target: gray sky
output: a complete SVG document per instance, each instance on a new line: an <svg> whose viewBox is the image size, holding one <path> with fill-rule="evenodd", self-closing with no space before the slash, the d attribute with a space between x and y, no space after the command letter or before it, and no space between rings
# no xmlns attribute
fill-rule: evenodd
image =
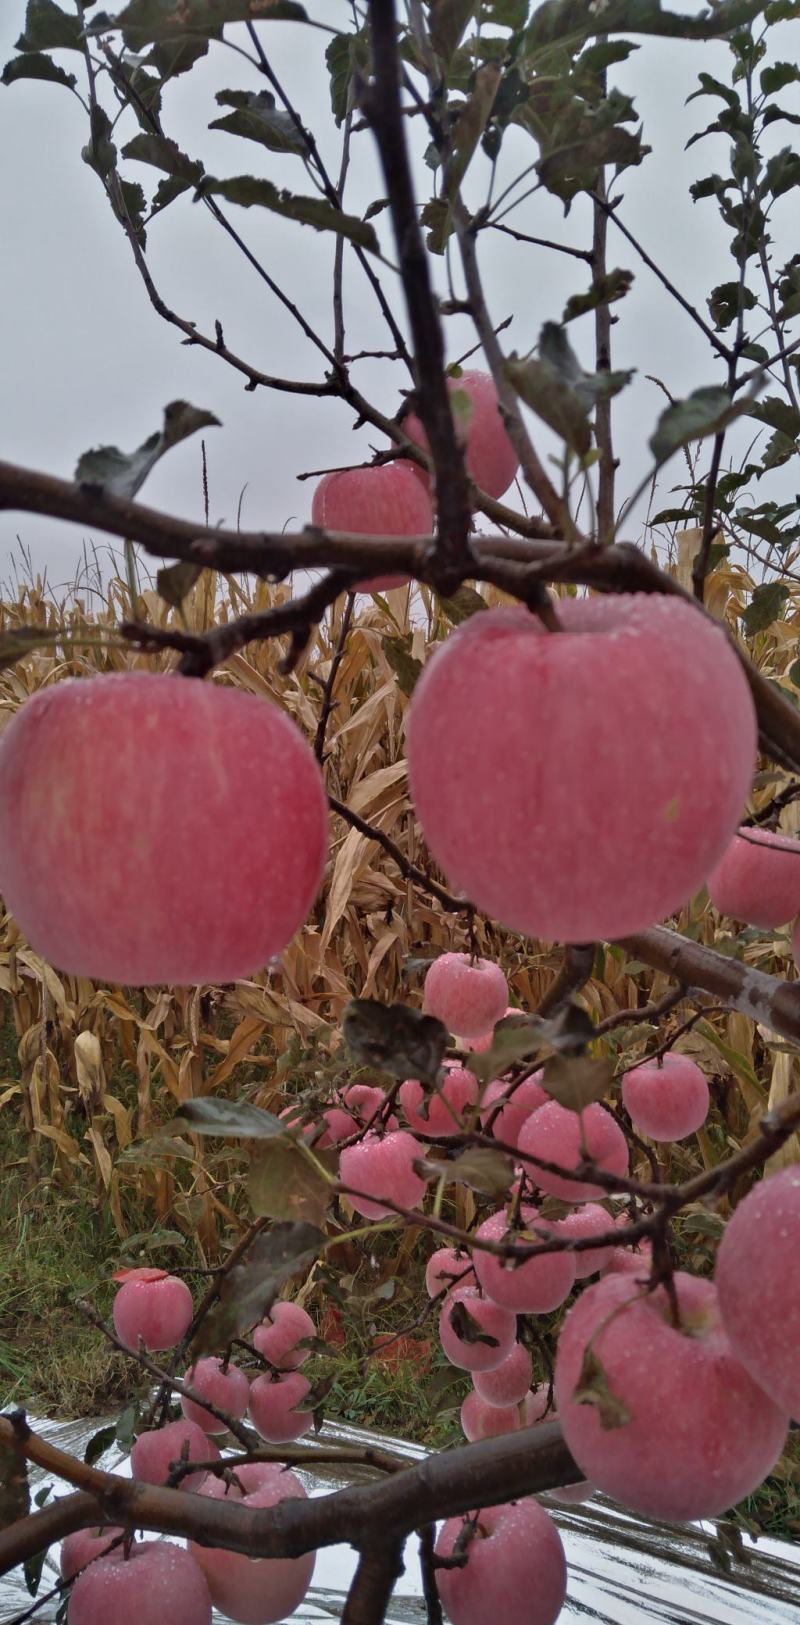
<svg viewBox="0 0 800 1625"><path fill-rule="evenodd" d="M359 460L380 439L372 429L352 434L350 413L339 402L246 391L239 377L212 356L188 347L151 309L125 239L107 205L98 178L80 159L86 116L76 100L58 86L25 82L0 90L0 167L5 231L0 260L0 354L0 456L67 477L82 451L103 442L131 449L160 425L163 405L180 396L217 413L224 427L207 431L212 521L234 522L241 490L244 526L290 527L309 518L313 483L295 480L301 470ZM713 201L693 205L687 193L691 179L726 165L725 142L712 136L685 153L686 139L713 118L716 104L705 98L684 106L700 67L728 78L728 48L651 40L612 73L616 84L633 93L653 155L623 177L625 222L700 311L713 284L733 276L735 267ZM321 377L324 363L204 208L182 197L151 225L147 257L160 293L182 314L211 331L218 316L231 347L265 370L297 377ZM608 262L635 271L634 289L616 310L613 365L638 368L634 384L614 403L620 496L628 495L649 464L646 440L665 401L646 375L655 374L677 395L722 377L700 334L611 225ZM311 190L301 161L206 128L220 112L213 95L224 88L262 88L257 75L235 51L220 47L166 92L165 129L215 174L255 173L302 192ZM504 343L524 353L535 341L542 321L559 317L566 298L589 284L587 265L489 233L481 239L481 261L494 320L515 316ZM225 206L233 223L326 339L331 337L330 291L333 240L260 211ZM330 114L323 34L290 23L272 23L261 30L274 64L336 172L339 139ZM27 515L0 514L0 577L7 579L18 534L53 584L73 578L83 539L81 530ZM199 438L170 452L146 483L143 500L188 517L202 515ZM565 224L558 200L539 192L508 219L522 230L588 245L588 209L579 201ZM347 254L348 350L387 346L387 335L362 274ZM356 137L346 205L356 213L383 192L370 138ZM400 366L371 362L357 369L357 383L386 410L394 411L406 378ZM12 55L24 18L24 0L1 0L0 62ZM502 174L508 178L537 155L529 139L512 130L503 145ZM572 325L572 340L587 368L593 365L593 324L590 316ZM350 9L345 0L311 1L308 12L346 27ZM469 325L460 317L446 325L451 359L473 342ZM779 57L797 55L797 23L776 30ZM149 166L129 164L125 172L151 195L159 176ZM476 157L470 200L480 202L488 176L488 161ZM659 506L683 470L677 458L661 476ZM399 282L387 269L383 278L397 310L403 310ZM375 222L391 252L388 215ZM62 52L63 64L81 74L78 58ZM233 43L249 43L241 27L228 30ZM535 426L536 442L545 453L554 447ZM136 132L132 122L118 132L119 146ZM777 263L799 245L780 243ZM797 86L780 99L798 105ZM420 195L429 173L420 165Z"/></svg>

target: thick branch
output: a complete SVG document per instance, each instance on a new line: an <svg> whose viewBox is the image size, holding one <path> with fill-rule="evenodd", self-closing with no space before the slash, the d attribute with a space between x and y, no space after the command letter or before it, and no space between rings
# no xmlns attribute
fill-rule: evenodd
<svg viewBox="0 0 800 1625"><path fill-rule="evenodd" d="M699 943L694 942L663 926L656 926L624 939L621 943L631 955L664 972L687 988L700 988L784 1037L800 1042L800 984L782 981Z"/></svg>
<svg viewBox="0 0 800 1625"><path fill-rule="evenodd" d="M341 1618L341 1625L381 1625L397 1579L403 1573L402 1542L389 1538L370 1546L361 1553L355 1575L351 1584Z"/></svg>

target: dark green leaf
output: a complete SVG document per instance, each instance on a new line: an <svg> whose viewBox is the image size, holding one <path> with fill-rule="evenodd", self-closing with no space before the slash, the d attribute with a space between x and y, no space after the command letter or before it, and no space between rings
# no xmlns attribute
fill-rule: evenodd
<svg viewBox="0 0 800 1625"><path fill-rule="evenodd" d="M231 91L217 92L216 99L219 104L233 107L233 112L210 123L209 129L217 129L258 142L270 150L305 156L308 152L308 142L288 113L276 107L275 99L270 92L264 90L257 92Z"/></svg>
<svg viewBox="0 0 800 1625"><path fill-rule="evenodd" d="M377 252L379 247L374 229L370 224L335 207L321 197L294 194L286 189L280 189L268 180L249 176L241 176L218 180L210 176L204 176L199 183L196 196L220 195L228 201L244 207L259 206L288 219L311 226L315 229L331 231L370 251Z"/></svg>
<svg viewBox="0 0 800 1625"><path fill-rule="evenodd" d="M510 1157L500 1151L488 1147L472 1146L462 1152L451 1162L436 1164L436 1174L444 1174L448 1182L459 1183L499 1201L509 1189L515 1170Z"/></svg>
<svg viewBox="0 0 800 1625"><path fill-rule="evenodd" d="M163 82L187 72L192 68L195 62L208 53L210 41L222 38L222 26L209 30L203 35L190 36L183 39L174 39L155 44L147 61L157 70Z"/></svg>
<svg viewBox="0 0 800 1625"><path fill-rule="evenodd" d="M248 1198L256 1216L284 1220L301 1220L322 1228L331 1200L331 1187L300 1146L294 1142L274 1139L254 1147L246 1184ZM324 1159L325 1153L316 1153Z"/></svg>
<svg viewBox="0 0 800 1625"><path fill-rule="evenodd" d="M422 663L411 654L411 634L383 638L382 647L383 652L397 679L401 691L409 698L423 670Z"/></svg>
<svg viewBox="0 0 800 1625"><path fill-rule="evenodd" d="M101 447L83 454L76 467L75 478L79 484L101 487L117 495L130 498L135 495L156 463L169 449L202 428L219 425L219 421L213 414L180 401L170 403L165 409L163 428L149 437L135 452L126 455L114 446Z"/></svg>
<svg viewBox="0 0 800 1625"><path fill-rule="evenodd" d="M430 0L428 11L428 18L431 40L435 52L446 72L456 48L462 37L467 25L475 13L475 0Z"/></svg>
<svg viewBox="0 0 800 1625"><path fill-rule="evenodd" d="M506 372L523 400L580 456L585 456L591 446L590 414L598 399L613 396L627 384L633 375L632 371L584 373L570 345L562 325L549 321L542 326L539 344L540 357L521 362L513 358L506 364Z"/></svg>
<svg viewBox="0 0 800 1625"><path fill-rule="evenodd" d="M421 224L428 228L426 243L430 253L444 254L447 241L452 230L451 209L446 200L439 198L432 198L424 206L420 215Z"/></svg>
<svg viewBox="0 0 800 1625"><path fill-rule="evenodd" d="M702 386L684 399L671 404L661 413L655 430L649 441L650 448L657 462L662 463L682 446L717 432L741 415L750 411L751 399L747 396L734 401L723 386Z"/></svg>
<svg viewBox="0 0 800 1625"><path fill-rule="evenodd" d="M786 147L767 160L765 178L767 187L775 198L800 185L800 154Z"/></svg>
<svg viewBox="0 0 800 1625"><path fill-rule="evenodd" d="M490 116L503 72L497 64L491 63L479 69L475 76L473 87L452 128L450 136L450 156L446 166L444 188L446 198L452 202L457 194Z"/></svg>
<svg viewBox="0 0 800 1625"><path fill-rule="evenodd" d="M197 1134L239 1138L270 1139L287 1134L287 1121L250 1103L229 1101L222 1097L207 1096L185 1101L173 1121L173 1126L180 1131L185 1128Z"/></svg>
<svg viewBox="0 0 800 1625"><path fill-rule="evenodd" d="M800 657L793 662L788 671L788 677L795 687L800 688Z"/></svg>
<svg viewBox="0 0 800 1625"><path fill-rule="evenodd" d="M504 1017L495 1027L490 1049L481 1053L470 1052L467 1057L466 1066L483 1084L503 1075L515 1061L529 1058L536 1055L546 1042L541 1031L541 1024L536 1018L526 1017L521 1011L518 1015Z"/></svg>
<svg viewBox="0 0 800 1625"><path fill-rule="evenodd" d="M770 439L762 459L761 473L783 465L795 455L797 450L797 443L795 439L787 435L780 430L776 430Z"/></svg>
<svg viewBox="0 0 800 1625"><path fill-rule="evenodd" d="M146 245L146 235L144 227L144 218L146 207L146 200L141 184L122 179L119 184L125 208L117 210L115 205L115 211L126 217L143 249Z"/></svg>
<svg viewBox="0 0 800 1625"><path fill-rule="evenodd" d="M453 1332L464 1343L470 1345L482 1344L494 1348L499 1347L499 1339L484 1331L479 1322L470 1313L465 1303L459 1298L450 1305L448 1317Z"/></svg>
<svg viewBox="0 0 800 1625"><path fill-rule="evenodd" d="M771 95L788 85L800 81L800 69L795 63L779 62L762 69L760 76L760 84L762 92L766 95Z"/></svg>
<svg viewBox="0 0 800 1625"><path fill-rule="evenodd" d="M77 14L69 15L51 0L28 0L24 31L16 43L16 49L23 52L35 52L61 48L82 50L82 24Z"/></svg>
<svg viewBox="0 0 800 1625"><path fill-rule="evenodd" d="M225 1348L233 1338L243 1336L269 1311L283 1283L301 1270L307 1270L319 1254L325 1238L317 1227L304 1223L279 1223L257 1237L238 1264L222 1280L219 1302L201 1323L193 1347L196 1354Z"/></svg>
<svg viewBox="0 0 800 1625"><path fill-rule="evenodd" d="M356 33L343 33L335 35L326 48L325 56L330 78L330 89L332 109L337 125L341 125L347 113L351 82L355 72L365 73L369 64L369 48L364 30Z"/></svg>
<svg viewBox="0 0 800 1625"><path fill-rule="evenodd" d="M705 72L701 72L698 76L701 88L687 98L687 104L702 96L709 95L721 98L731 109L737 109L741 106L738 94L733 88L722 83Z"/></svg>
<svg viewBox="0 0 800 1625"><path fill-rule="evenodd" d="M106 179L115 167L117 154L115 146L111 138L111 124L108 115L98 103L91 107L90 126L90 140L83 148L81 154L83 159L102 179Z"/></svg>
<svg viewBox="0 0 800 1625"><path fill-rule="evenodd" d="M156 580L157 589L161 597L174 608L179 608L199 578L202 573L202 567L185 561L181 561L158 570Z"/></svg>
<svg viewBox="0 0 800 1625"><path fill-rule="evenodd" d="M785 606L790 595L788 587L780 582L774 581L757 586L749 603L742 617L742 622L746 635L750 637L769 628L777 620L782 619Z"/></svg>
<svg viewBox="0 0 800 1625"><path fill-rule="evenodd" d="M458 625L475 614L487 609L489 605L479 592L467 584L463 584L450 598L440 598L439 602L444 612L453 625Z"/></svg>
<svg viewBox="0 0 800 1625"><path fill-rule="evenodd" d="M12 59L6 63L0 81L7 86L20 79L37 79L61 84L72 90L76 84L76 77L63 69L45 54L33 52Z"/></svg>
<svg viewBox="0 0 800 1625"><path fill-rule="evenodd" d="M219 29L221 17L224 24L244 21L265 22L271 20L307 21L307 15L302 5L285 0L129 0L129 4L115 18L115 26L122 27L126 46L135 50L157 41L180 41L193 35L210 35Z"/></svg>
<svg viewBox="0 0 800 1625"><path fill-rule="evenodd" d="M83 1457L85 1464L92 1466L117 1442L117 1424L111 1424L94 1433L87 1443Z"/></svg>
<svg viewBox="0 0 800 1625"><path fill-rule="evenodd" d="M567 323L600 306L614 302L625 296L630 288L634 279L632 272L617 268L606 274L595 279L587 293L570 296L564 308L562 323Z"/></svg>
<svg viewBox="0 0 800 1625"><path fill-rule="evenodd" d="M546 1061L541 1081L546 1092L562 1106L574 1112L580 1112L590 1105L603 1099L608 1092L614 1075L614 1063L609 1058L596 1059L586 1055L570 1057L555 1055Z"/></svg>
<svg viewBox="0 0 800 1625"><path fill-rule="evenodd" d="M751 406L748 415L767 425L771 428L779 430L793 440L800 437L800 411L783 398L775 396L768 396Z"/></svg>
<svg viewBox="0 0 800 1625"><path fill-rule="evenodd" d="M143 132L134 137L122 150L122 157L144 162L164 171L170 176L183 182L185 186L196 185L202 177L204 165L198 160L192 160L180 150L175 142L159 134Z"/></svg>
<svg viewBox="0 0 800 1625"><path fill-rule="evenodd" d="M599 34L631 33L689 39L708 39L718 37L758 16L763 9L763 0L724 0L707 8L699 15L691 16L664 10L658 0L608 0L600 7L589 0L546 0L537 9L525 33L523 45L526 53L535 53L556 44L573 44Z"/></svg>
<svg viewBox="0 0 800 1625"><path fill-rule="evenodd" d="M23 1572L27 1590L32 1597L36 1596L39 1588L46 1552L43 1550L32 1556L25 1559L23 1566Z"/></svg>
<svg viewBox="0 0 800 1625"><path fill-rule="evenodd" d="M430 1084L434 1083L446 1050L449 1036L443 1024L434 1017L422 1014L403 1004L384 1005L374 1000L353 1000L345 1009L342 1025L344 1037L356 1060L363 1065L378 1068L397 1079L415 1078Z"/></svg>
<svg viewBox="0 0 800 1625"><path fill-rule="evenodd" d="M740 288L739 281L729 281L714 288L707 301L708 308L717 330L721 331L730 326L736 319L739 313L740 303L743 310L752 309L756 303L755 295L745 286Z"/></svg>

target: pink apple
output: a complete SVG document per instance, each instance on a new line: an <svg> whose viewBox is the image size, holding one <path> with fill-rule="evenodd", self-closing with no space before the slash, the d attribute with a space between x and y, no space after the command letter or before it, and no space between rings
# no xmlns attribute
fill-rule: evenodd
<svg viewBox="0 0 800 1625"><path fill-rule="evenodd" d="M535 1425L543 1420L552 1421L557 1420L557 1414L554 1403L550 1403L551 1398L549 1386L545 1384L529 1391L523 1398L522 1405L523 1426L527 1427Z"/></svg>
<svg viewBox="0 0 800 1625"><path fill-rule="evenodd" d="M78 1577L70 1593L67 1625L139 1625L211 1625L211 1599L204 1574L192 1555L182 1547L167 1541L149 1541L134 1544L126 1561L119 1561L114 1554L100 1558Z"/></svg>
<svg viewBox="0 0 800 1625"><path fill-rule="evenodd" d="M172 1348L184 1338L192 1319L193 1307L191 1292L183 1280L156 1268L138 1268L118 1272L113 1279L122 1283L116 1295L113 1306L113 1322L118 1338L129 1350L138 1351L141 1342L147 1352L157 1352Z"/></svg>
<svg viewBox="0 0 800 1625"><path fill-rule="evenodd" d="M495 1079L490 1082L483 1094L480 1117L483 1128L505 1144L518 1147L520 1133L533 1112L548 1102L550 1098L539 1082L542 1075L541 1070L514 1086L507 1079Z"/></svg>
<svg viewBox="0 0 800 1625"><path fill-rule="evenodd" d="M473 1037L465 1041L464 1047L475 1053L485 1053L491 1048L495 1035L495 1027L478 1037ZM512 1017L524 1018L525 1012L509 1004L500 1020Z"/></svg>
<svg viewBox="0 0 800 1625"><path fill-rule="evenodd" d="M444 1076L438 1091L425 1090L418 1080L406 1080L400 1087L398 1097L410 1129L416 1134L433 1137L454 1136L462 1132L468 1110L476 1104L478 1097L478 1082L472 1073L454 1063L445 1063Z"/></svg>
<svg viewBox="0 0 800 1625"><path fill-rule="evenodd" d="M460 1254L452 1247L442 1247L434 1252L428 1260L425 1275L425 1284L429 1297L434 1298L445 1288L449 1289L472 1268L470 1257L464 1253Z"/></svg>
<svg viewBox="0 0 800 1625"><path fill-rule="evenodd" d="M183 1419L166 1424L163 1428L148 1430L140 1434L135 1441L131 1453L131 1468L133 1478L146 1483L167 1484L173 1467L182 1461L186 1452L188 1461L204 1462L218 1459L220 1453L216 1445L194 1421ZM180 1489L189 1491L196 1488L205 1477L205 1469L180 1478Z"/></svg>
<svg viewBox="0 0 800 1625"><path fill-rule="evenodd" d="M795 838L764 830L742 826L707 879L708 895L718 912L730 918L767 930L776 929L788 923L800 910L800 842Z"/></svg>
<svg viewBox="0 0 800 1625"><path fill-rule="evenodd" d="M523 1153L570 1170L576 1170L584 1159L584 1152L601 1171L621 1177L628 1175L629 1157L627 1142L621 1129L609 1112L596 1102L578 1114L552 1100L533 1113L521 1131L518 1148ZM525 1164L530 1177L543 1192L572 1203L581 1203L606 1194L602 1186L548 1172L532 1164Z"/></svg>
<svg viewBox="0 0 800 1625"><path fill-rule="evenodd" d="M716 1517L757 1488L782 1454L789 1417L760 1389L734 1354L722 1323L714 1284L679 1271L674 1277L681 1325L673 1326L669 1298L662 1287L644 1296L627 1274L610 1274L586 1289L568 1314L560 1332L555 1369L556 1403L566 1444L587 1479L628 1508L645 1516L677 1521ZM590 1379L582 1399L581 1373Z"/></svg>
<svg viewBox="0 0 800 1625"><path fill-rule="evenodd" d="M312 505L312 523L326 530L389 537L430 535L434 529L430 496L407 462L395 462L330 473L324 476L315 489ZM364 592L381 592L406 583L408 576L389 574L360 581L357 588Z"/></svg>
<svg viewBox="0 0 800 1625"><path fill-rule="evenodd" d="M767 1394L796 1420L800 1418L800 1166L794 1164L758 1182L737 1207L724 1232L717 1254L715 1276L722 1319L734 1352Z"/></svg>
<svg viewBox="0 0 800 1625"><path fill-rule="evenodd" d="M319 888L328 846L328 807L319 764L292 720L275 706L240 689L168 675L132 671L77 680L63 680L39 690L19 711L0 742L0 868L3 898L34 949L60 970L100 981L133 985L225 983L248 976L279 954L303 923Z"/></svg>
<svg viewBox="0 0 800 1625"><path fill-rule="evenodd" d="M555 1625L566 1599L567 1569L562 1541L549 1514L532 1498L478 1511L475 1535L466 1546L467 1560L463 1567L436 1569L436 1584L452 1625L485 1625L492 1619L503 1625ZM438 1557L451 1557L464 1532L464 1519L455 1517L445 1522L434 1547Z"/></svg>
<svg viewBox="0 0 800 1625"><path fill-rule="evenodd" d="M469 954L449 952L439 956L430 966L424 981L424 1002L426 1011L444 1023L450 1033L456 1033L466 1038L483 1034L503 1017L508 1005L508 984L500 966L484 957L473 962Z"/></svg>
<svg viewBox="0 0 800 1625"><path fill-rule="evenodd" d="M575 1256L566 1251L539 1255L515 1264L475 1246L473 1260L477 1279L487 1296L507 1309L528 1313L546 1313L560 1306L572 1290L575 1279ZM547 1239L536 1235L529 1227L538 1217L534 1209L523 1209L526 1230L510 1232L506 1213L502 1210L495 1212L478 1227L476 1234L478 1240L531 1242L536 1244Z"/></svg>
<svg viewBox="0 0 800 1625"><path fill-rule="evenodd" d="M479 370L468 369L461 372L460 376L448 379L448 387L452 396L457 438L465 450L467 470L474 483L487 495L496 499L504 494L514 479L518 466L517 454L509 438L501 415L496 388L491 376ZM427 435L416 413L409 413L401 424L408 438L424 449L428 449ZM417 468L417 475L429 483L427 475Z"/></svg>
<svg viewBox="0 0 800 1625"><path fill-rule="evenodd" d="M250 1389L249 1415L255 1429L267 1443L282 1444L298 1439L313 1426L313 1411L300 1409L302 1403L310 1391L310 1382L298 1371L288 1371L276 1378L266 1375L259 1376L253 1382Z"/></svg>
<svg viewBox="0 0 800 1625"><path fill-rule="evenodd" d="M615 595L558 600L559 634L546 633L537 618L520 608L498 608L469 618L432 654L415 688L406 721L410 792L429 849L454 891L464 893L479 909L516 931L541 939L580 943L626 936L674 912L702 885L736 828L751 780L756 752L755 712L747 683L724 631L683 600L665 595Z"/></svg>
<svg viewBox="0 0 800 1625"><path fill-rule="evenodd" d="M60 1571L62 1579L69 1580L82 1569L104 1554L121 1560L125 1557L122 1539L126 1532L122 1527L107 1526L97 1529L81 1530L67 1536L62 1543L60 1554ZM120 1543L109 1553L109 1549L116 1541ZM129 1531L130 1540L134 1539L133 1532Z"/></svg>
<svg viewBox="0 0 800 1625"><path fill-rule="evenodd" d="M467 1441L471 1442L519 1431L521 1425L520 1408L516 1404L498 1406L488 1402L474 1389L465 1397L460 1410L460 1418L462 1430Z"/></svg>
<svg viewBox="0 0 800 1625"><path fill-rule="evenodd" d="M476 1372L473 1380L476 1393L491 1406L516 1406L524 1400L530 1388L532 1373L532 1361L529 1349L517 1342L505 1361L490 1371Z"/></svg>
<svg viewBox="0 0 800 1625"><path fill-rule="evenodd" d="M605 1275L615 1273L627 1273L637 1281L646 1282L652 1269L652 1244L649 1239L643 1238L633 1246L620 1246L611 1250L611 1255L601 1272Z"/></svg>
<svg viewBox="0 0 800 1625"><path fill-rule="evenodd" d="M710 1105L709 1089L704 1073L690 1057L674 1052L669 1052L657 1060L646 1061L625 1073L622 1080L622 1099L635 1129L655 1141L680 1141L697 1131L706 1120Z"/></svg>
<svg viewBox="0 0 800 1625"><path fill-rule="evenodd" d="M240 1421L247 1409L249 1394L249 1382L244 1373L230 1361L225 1370L221 1359L214 1357L207 1357L199 1360L187 1370L183 1379L184 1385L228 1415L235 1421ZM193 1400L181 1397L181 1407L185 1417L199 1426L206 1434L218 1434L227 1432L225 1425L208 1410Z"/></svg>
<svg viewBox="0 0 800 1625"><path fill-rule="evenodd" d="M324 1110L322 1116L327 1128L315 1144L322 1149L329 1147L351 1137L361 1128L369 1124L378 1117L386 1098L381 1088L364 1084L353 1084L343 1091L336 1104ZM397 1127L397 1119L392 1115L387 1120L386 1127Z"/></svg>
<svg viewBox="0 0 800 1625"><path fill-rule="evenodd" d="M315 1564L315 1554L311 1553L295 1558L252 1559L243 1554L189 1543L189 1550L204 1572L214 1606L228 1618L242 1625L268 1625L289 1618L301 1604L310 1586ZM216 1500L234 1499L247 1508L272 1507L287 1499L306 1498L306 1492L295 1473L276 1464L258 1463L236 1468L236 1476L242 1486L228 1485L216 1477L208 1477L200 1494Z"/></svg>
<svg viewBox="0 0 800 1625"><path fill-rule="evenodd" d="M555 1234L575 1239L610 1233L614 1227L614 1221L609 1213L600 1205L591 1202L584 1203L559 1220L537 1218L537 1223ZM609 1246L578 1251L573 1254L576 1279L582 1279L601 1272L610 1266L615 1247Z"/></svg>
<svg viewBox="0 0 800 1625"><path fill-rule="evenodd" d="M302 1306L293 1302L280 1300L275 1302L260 1324L253 1331L252 1340L257 1352L277 1370L295 1370L308 1359L311 1349L298 1346L304 1341L316 1336L316 1327L312 1318Z"/></svg>
<svg viewBox="0 0 800 1625"><path fill-rule="evenodd" d="M419 1207L425 1194L425 1181L414 1170L414 1162L424 1156L424 1149L412 1135L404 1130L396 1130L381 1136L370 1130L359 1143L343 1148L339 1160L339 1180L348 1187L347 1198L354 1211L371 1220L394 1216L391 1209L384 1204L389 1200L406 1209Z"/></svg>
<svg viewBox="0 0 800 1625"><path fill-rule="evenodd" d="M454 1288L445 1300L439 1318L439 1335L446 1358L453 1364L470 1372L491 1370L502 1363L510 1354L516 1340L516 1315L483 1296L475 1286L465 1285ZM462 1312L466 1315L468 1331L466 1336L460 1331L458 1317Z"/></svg>

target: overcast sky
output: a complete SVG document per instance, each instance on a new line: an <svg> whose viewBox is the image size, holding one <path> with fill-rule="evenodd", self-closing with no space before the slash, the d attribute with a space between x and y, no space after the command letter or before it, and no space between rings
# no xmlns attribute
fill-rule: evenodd
<svg viewBox="0 0 800 1625"><path fill-rule="evenodd" d="M61 87L25 81L0 90L0 156L4 226L0 263L0 445L3 458L69 477L81 452L101 442L132 449L160 425L163 405L178 397L214 411L224 426L207 431L212 521L233 523L243 487L242 525L274 528L299 524L309 518L313 482L297 483L298 472L362 458L380 440L374 429L352 434L350 413L339 403L243 389L241 379L214 357L189 347L151 309L121 229L113 218L96 175L80 159L87 123L79 103ZM653 156L623 177L625 222L703 314L708 291L735 270L714 202L691 204L690 180L726 165L725 143L712 136L685 152L687 138L711 120L716 104L704 98L685 106L701 67L728 79L728 48L652 40L613 72L614 81L634 95ZM202 206L192 204L188 194L154 221L148 237L148 259L157 287L178 312L210 331L219 317L230 346L264 370L296 377L320 378L323 365L275 298ZM637 368L637 379L615 405L620 498L628 494L648 467L646 440L665 401L647 375L656 375L678 396L722 377L701 335L611 225L608 262L635 271L634 289L616 311L613 365ZM311 190L301 161L206 128L220 112L213 97L219 89L263 87L253 69L234 51L216 45L207 59L168 89L163 110L165 129L216 175L255 173L302 192ZM533 345L543 320L558 319L567 296L589 286L587 265L489 233L481 238L481 261L493 318L515 317L503 342L522 353ZM239 232L325 338L330 341L332 239L264 212L225 206ZM331 118L322 32L275 21L261 28L271 59L336 172L340 139ZM85 535L79 529L26 515L0 514L0 577L7 579L18 535L54 584L72 579ZM165 457L144 488L144 500L187 517L202 517L199 438ZM590 228L587 208L579 202L565 224L558 200L539 192L508 219L522 230L587 246ZM387 346L387 335L360 269L347 254L348 350ZM383 192L369 134L356 137L346 205L357 213ZM407 380L400 366L370 362L356 373L359 386L391 413ZM0 62L11 56L24 19L24 0L1 0ZM509 178L537 155L529 140L512 130L503 146L502 173ZM345 28L351 10L346 0L310 0L308 12ZM573 325L571 336L585 366L593 366L593 324L590 316ZM461 317L447 323L449 354L454 359L473 339ZM799 24L781 26L777 56L797 56ZM148 166L129 164L124 172L151 194L159 176ZM471 201L483 198L489 162L478 155ZM677 458L661 476L661 498L683 474ZM381 271L398 312L402 292L390 269ZM229 28L231 42L250 45L242 27ZM60 61L80 75L79 58L62 52ZM137 131L132 122L116 133L120 146ZM375 222L391 249L386 214ZM420 163L420 196L431 177ZM796 86L780 98L799 105ZM799 246L786 240L777 262Z"/></svg>

